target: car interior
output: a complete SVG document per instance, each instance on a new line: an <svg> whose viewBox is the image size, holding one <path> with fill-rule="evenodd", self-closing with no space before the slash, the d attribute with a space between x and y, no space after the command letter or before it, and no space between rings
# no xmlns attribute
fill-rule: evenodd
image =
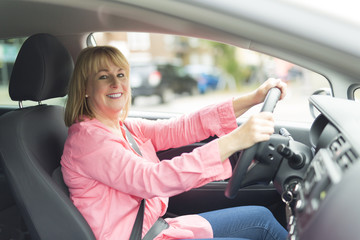
<svg viewBox="0 0 360 240"><path fill-rule="evenodd" d="M64 107L50 102L58 98L66 98L68 84L78 53L87 46L97 45L100 40L95 38L93 33L102 32L108 33L131 32L165 34L210 40L254 51L294 63L321 76L327 81L326 89L319 85L314 93L302 98L313 117L310 122L292 121L275 121L275 131L270 140L230 156L234 171L230 179L213 182L170 198L168 210L164 217L173 217L238 206L259 205L268 208L276 218L289 232L288 239L297 240L325 239L329 240L348 239L359 239L357 227L360 214L357 189L360 153L359 129L360 109L359 97L360 53L357 41L360 37L359 23L336 17L286 1L250 0L201 1L121 0L58 1L54 0L5 0L0 2L0 21L6 26L0 28L0 41L22 38L19 51L7 50L0 45L0 69L4 75L5 67L1 57L14 55L13 64L1 86L6 86L5 94L11 98L12 106L0 97L0 239L95 239L91 229L83 217L70 200L68 190L62 179L60 161L67 132L64 122ZM214 136L199 142L178 148L158 152L159 160L169 159L194 149L213 140ZM152 120L166 119L179 115L172 112L159 112L140 109L129 113L130 118L144 118ZM282 105L275 93L270 92L260 111L274 111L274 116ZM289 81L296 89L288 95L290 106L284 114L304 117L299 113L299 105L291 100L301 88ZM305 74L304 88L315 81ZM239 126L247 119L239 118L237 122ZM170 102L161 106L171 108Z"/></svg>

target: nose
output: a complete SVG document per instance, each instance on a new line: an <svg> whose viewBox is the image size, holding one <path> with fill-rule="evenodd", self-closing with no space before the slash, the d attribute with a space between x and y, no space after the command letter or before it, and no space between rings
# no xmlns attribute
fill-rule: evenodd
<svg viewBox="0 0 360 240"><path fill-rule="evenodd" d="M120 85L120 80L119 80L115 77L112 76L111 79L111 86L110 84L111 88L117 89Z"/></svg>
<svg viewBox="0 0 360 240"><path fill-rule="evenodd" d="M110 88L114 89L127 90L128 90L129 86L129 83L127 79L125 78L121 78L114 76L112 78L111 76Z"/></svg>

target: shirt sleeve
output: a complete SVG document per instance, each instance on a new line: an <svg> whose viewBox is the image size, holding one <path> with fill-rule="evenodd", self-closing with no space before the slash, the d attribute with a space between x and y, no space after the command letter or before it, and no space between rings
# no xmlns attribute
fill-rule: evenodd
<svg viewBox="0 0 360 240"><path fill-rule="evenodd" d="M228 133L235 129L237 126L236 119L232 103L232 99L221 104L211 105L204 108L199 111L176 118L165 120L159 120L155 121L140 119L131 119L131 121L126 121L127 126L133 135L139 138L144 142L150 139L156 151L165 150L170 148L174 148L190 144L204 140L211 136L217 136L219 137Z"/></svg>
<svg viewBox="0 0 360 240"><path fill-rule="evenodd" d="M68 144L71 144L71 160L73 169L84 176L95 180L93 183L100 182L120 191L124 193L144 198L163 197L169 197L202 185L215 180L225 179L231 175L231 167L229 161L221 162L217 139L211 142L194 150L193 152L176 157L171 160L167 160L155 163L147 160L137 155L131 150L126 148L126 142L113 138L97 129L84 129L70 136Z"/></svg>

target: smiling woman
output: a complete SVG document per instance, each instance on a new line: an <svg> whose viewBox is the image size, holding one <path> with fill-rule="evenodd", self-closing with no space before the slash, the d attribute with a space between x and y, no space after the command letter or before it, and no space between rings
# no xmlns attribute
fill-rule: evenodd
<svg viewBox="0 0 360 240"><path fill-rule="evenodd" d="M87 81L86 86L86 93L85 97L87 106L91 109L93 116L102 122L106 121L108 125L112 125L109 121L110 115L113 120L115 125L114 124L112 128L116 129L117 125L118 127L119 116L131 98L129 94L130 92L130 88L129 81L127 76L125 76L125 71L120 68L112 63L106 68L102 69L96 73L90 75Z"/></svg>
<svg viewBox="0 0 360 240"><path fill-rule="evenodd" d="M116 115L116 121L118 124L118 115L123 120L127 117L129 108L131 101L131 93L128 79L129 73L129 66L127 60L118 49L109 47L90 47L82 51L82 58L78 58L70 84L65 114L65 121L68 127L78 121L82 121L85 116L92 118L96 116L99 120L103 119L102 115L111 110L112 115ZM111 108L102 107L107 106Z"/></svg>

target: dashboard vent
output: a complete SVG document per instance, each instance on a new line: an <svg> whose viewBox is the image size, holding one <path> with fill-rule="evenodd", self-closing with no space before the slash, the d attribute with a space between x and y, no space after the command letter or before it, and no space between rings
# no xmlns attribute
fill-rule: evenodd
<svg viewBox="0 0 360 240"><path fill-rule="evenodd" d="M342 170L346 170L353 164L358 160L358 156L356 154L352 149L351 146L345 139L341 134L337 138L330 143L329 148L333 155L333 159L338 165Z"/></svg>

